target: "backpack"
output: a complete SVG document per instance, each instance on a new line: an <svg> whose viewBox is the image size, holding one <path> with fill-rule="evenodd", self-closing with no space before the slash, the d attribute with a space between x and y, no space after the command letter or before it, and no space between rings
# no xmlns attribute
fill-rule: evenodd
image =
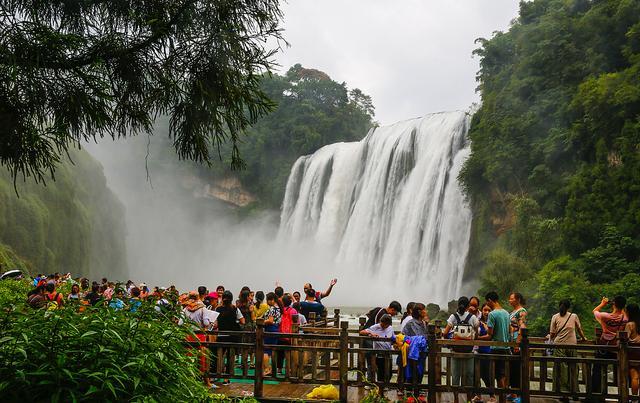
<svg viewBox="0 0 640 403"><path fill-rule="evenodd" d="M281 317L280 328L279 333L291 333L292 331L293 320L292 317L295 310L290 307L285 307ZM286 338L281 339L286 342L291 339Z"/></svg>
<svg viewBox="0 0 640 403"><path fill-rule="evenodd" d="M474 338L475 332L472 325L468 323L472 316L469 312L463 321L457 313L453 313L457 323L453 326L453 340L473 340ZM470 352L473 350L473 346L455 346L451 348L455 352Z"/></svg>

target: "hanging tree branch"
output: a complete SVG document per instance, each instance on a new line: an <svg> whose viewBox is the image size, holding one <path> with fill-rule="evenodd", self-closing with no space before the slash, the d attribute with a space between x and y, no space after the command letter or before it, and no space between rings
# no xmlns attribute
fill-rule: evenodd
<svg viewBox="0 0 640 403"><path fill-rule="evenodd" d="M211 164L219 145L227 141L232 143L232 167L243 165L236 146L242 131L274 106L260 88L259 76L272 68L275 49L268 49L266 43L279 43L282 39L279 24L281 17L278 0L119 0L51 1L6 0L0 8L0 164L8 167L16 178L18 174L42 180L47 172L52 175L61 155L73 144L107 135L113 138L151 132L153 119L160 113L170 116L170 133L179 157Z"/></svg>

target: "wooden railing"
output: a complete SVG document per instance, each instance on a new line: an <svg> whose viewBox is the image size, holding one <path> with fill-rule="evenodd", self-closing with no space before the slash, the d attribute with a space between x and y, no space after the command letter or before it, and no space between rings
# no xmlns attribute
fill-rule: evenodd
<svg viewBox="0 0 640 403"><path fill-rule="evenodd" d="M258 319L255 332L211 332L212 341L187 343L209 348L214 364L208 376L218 379L252 379L254 384L254 397L264 400L263 385L266 380L307 384L333 384L339 386L340 402L347 402L348 387L375 384L381 393L388 389L401 389L414 396L427 393L428 402L436 403L438 394L449 393L457 400L459 394L494 394L505 402L505 394L516 393L527 403L531 397L584 398L605 398L620 401L639 401L638 396L630 396L628 382L629 366L640 366L640 361L629 361L629 353L640 355L640 347L628 346L626 333L620 332L618 345L606 346L584 343L573 345L545 344L542 338L528 338L527 329L522 329L522 341L518 343L502 343L476 340L472 341L446 340L435 337L440 329L431 323L427 328L428 350L424 375L406 382L398 375L396 361L399 354L398 350L377 350L365 347L366 341L393 342L389 339L358 336L358 329L349 329L348 322L340 322L337 309L333 318L311 318L306 326L299 327L295 322L290 334L265 332L263 320ZM453 384L453 361L473 360L473 383L469 385ZM506 355L452 352L454 346L485 346L509 348L513 353ZM568 367L570 390L560 390L558 376L563 365ZM506 387L498 387L494 374L496 365L505 365ZM371 379L367 373L367 367L376 370L376 360L371 357L380 357L377 361L383 363L382 379ZM272 352L271 375L266 375L262 370L264 350ZM593 389L592 374L597 367L601 368L602 392ZM548 356L545 352L551 348L559 348L571 352L569 357ZM595 358L596 351L613 353L615 358ZM417 361L410 361L411 370L416 371ZM278 372L278 361L283 365Z"/></svg>

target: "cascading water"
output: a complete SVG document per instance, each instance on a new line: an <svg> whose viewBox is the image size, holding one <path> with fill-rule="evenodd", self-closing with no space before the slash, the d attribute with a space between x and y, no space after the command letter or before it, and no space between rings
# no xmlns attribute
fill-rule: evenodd
<svg viewBox="0 0 640 403"><path fill-rule="evenodd" d="M421 301L444 303L459 296L470 237L471 214L457 181L458 174L469 153L466 137L469 124L469 114L459 111L433 114L371 130L362 141L355 143L339 143L325 146L312 155L301 157L293 166L287 185L281 216L280 239L310 239L334 251L336 264L348 278L362 278L367 291L385 290L384 294Z"/></svg>

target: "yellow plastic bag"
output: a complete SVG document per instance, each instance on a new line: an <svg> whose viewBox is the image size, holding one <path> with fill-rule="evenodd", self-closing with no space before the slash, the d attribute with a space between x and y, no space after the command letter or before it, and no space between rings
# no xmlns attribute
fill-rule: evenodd
<svg viewBox="0 0 640 403"><path fill-rule="evenodd" d="M317 398L315 399L334 400L339 400L339 393L337 389L334 385L323 385L313 389L310 393L306 395L307 398L312 399Z"/></svg>

